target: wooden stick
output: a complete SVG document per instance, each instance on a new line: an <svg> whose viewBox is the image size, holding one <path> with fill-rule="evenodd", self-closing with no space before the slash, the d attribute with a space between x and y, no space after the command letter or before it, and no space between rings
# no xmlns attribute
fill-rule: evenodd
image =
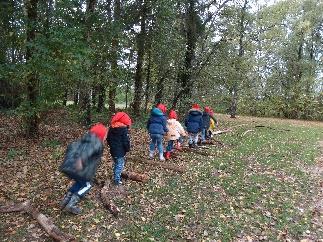
<svg viewBox="0 0 323 242"><path fill-rule="evenodd" d="M117 217L120 211L120 210L114 203L112 199L116 197L113 191L111 191L111 186L109 181L106 181L106 182L102 189L101 188L100 197L102 202L105 207L116 217ZM116 195L121 195L119 194L118 194Z"/></svg>
<svg viewBox="0 0 323 242"><path fill-rule="evenodd" d="M76 241L76 239L72 236L63 232L53 223L51 219L47 217L43 214L39 212L36 208L32 206L30 201L28 200L22 203L18 203L0 207L0 212L4 213L15 212L20 212L22 211L27 213L31 215L37 221L50 237L54 239L56 241L64 242L69 241Z"/></svg>
<svg viewBox="0 0 323 242"><path fill-rule="evenodd" d="M122 172L121 175L122 178L129 179L134 181L143 182L148 182L146 181L150 178L145 174L141 174L134 172L130 172L124 171L126 172Z"/></svg>

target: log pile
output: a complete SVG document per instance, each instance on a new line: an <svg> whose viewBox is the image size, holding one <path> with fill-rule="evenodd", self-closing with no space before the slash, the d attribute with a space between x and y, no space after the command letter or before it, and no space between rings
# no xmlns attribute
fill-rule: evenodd
<svg viewBox="0 0 323 242"><path fill-rule="evenodd" d="M33 207L30 201L31 200L28 200L22 203L15 203L5 206L1 206L0 208L0 212L2 213L19 212L25 212L29 214L37 221L50 237L54 239L56 241L64 242L69 241L76 241L76 239L72 236L68 234L61 231L52 221L52 220L43 214L39 212L37 208Z"/></svg>

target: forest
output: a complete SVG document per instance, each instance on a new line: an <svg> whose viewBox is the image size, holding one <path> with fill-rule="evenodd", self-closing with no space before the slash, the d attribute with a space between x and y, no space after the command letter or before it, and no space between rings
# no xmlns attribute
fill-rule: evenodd
<svg viewBox="0 0 323 242"><path fill-rule="evenodd" d="M190 105L195 102L214 107L216 112L230 114L233 119L237 115L246 115L313 120L323 120L322 68L323 2L318 0L267 1L245 0L150 0L125 1L75 0L71 1L49 0L2 0L0 4L0 80L0 108L14 110L24 121L24 129L29 137L37 136L39 124L50 109L70 105L79 115L80 122L88 125L93 122L93 115L103 113L110 116L119 107L128 109L136 120L157 103L162 102L184 115Z"/></svg>

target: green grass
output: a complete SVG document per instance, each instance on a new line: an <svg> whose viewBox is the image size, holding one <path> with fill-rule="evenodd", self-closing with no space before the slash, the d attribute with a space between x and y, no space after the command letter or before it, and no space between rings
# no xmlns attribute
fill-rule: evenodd
<svg viewBox="0 0 323 242"><path fill-rule="evenodd" d="M286 239L301 240L309 230L312 238L322 238L323 234L313 228L311 222L313 218L311 199L316 194L318 178L306 172L306 168L315 165L315 159L319 154L317 143L323 139L322 124L292 123L288 120L258 119L252 122L243 118L239 120L219 119L223 128L243 124L247 125L234 128L232 132L215 137L225 144L225 148L211 147L212 158L192 153L182 153L183 161L173 160L167 162L180 162L187 166L187 171L182 174L130 161L126 164L126 168L135 171L139 169L149 174L150 180L145 184L126 181L125 186L130 194L127 198L115 201L121 210L120 216L115 218L105 210L97 198L99 190L96 186L82 203L83 215L80 217L62 214L49 208L45 210L65 232L71 233L80 240L117 241L210 241L214 240L231 241L249 237L254 240L279 241ZM59 142L49 141L45 146L53 149L52 159L59 160L62 155ZM259 123L275 128L277 130L266 128L254 128ZM51 200L60 197L54 189ZM134 152L143 153L141 142L140 147ZM32 187L39 187L35 179ZM143 122L138 121L137 126L141 128ZM132 137L133 141L142 137ZM280 131L287 128L291 131ZM12 152L13 159L17 156Z"/></svg>

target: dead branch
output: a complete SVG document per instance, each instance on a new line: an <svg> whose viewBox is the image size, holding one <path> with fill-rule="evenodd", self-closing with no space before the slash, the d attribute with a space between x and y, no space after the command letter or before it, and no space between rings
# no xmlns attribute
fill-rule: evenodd
<svg viewBox="0 0 323 242"><path fill-rule="evenodd" d="M121 176L122 178L129 179L134 181L143 182L147 182L148 178L149 179L148 175L144 174L140 174L135 172L125 172L127 171L123 172L122 171Z"/></svg>
<svg viewBox="0 0 323 242"><path fill-rule="evenodd" d="M0 207L0 212L4 213L15 212L25 212L31 215L37 221L50 237L54 239L56 241L64 242L69 241L76 241L74 237L61 231L52 221L52 220L41 213L36 208L32 206L31 202L28 200L22 203L16 203L9 205Z"/></svg>
<svg viewBox="0 0 323 242"><path fill-rule="evenodd" d="M281 132L284 131L292 131L289 129L279 129L268 126L262 125L255 125L255 128L266 128L279 131Z"/></svg>
<svg viewBox="0 0 323 242"><path fill-rule="evenodd" d="M250 129L246 131L241 135L244 136L247 134L247 133L255 131L252 129Z"/></svg>
<svg viewBox="0 0 323 242"><path fill-rule="evenodd" d="M233 130L231 129L223 129L225 130L221 130L213 132L211 133L214 135L225 133L231 132Z"/></svg>

